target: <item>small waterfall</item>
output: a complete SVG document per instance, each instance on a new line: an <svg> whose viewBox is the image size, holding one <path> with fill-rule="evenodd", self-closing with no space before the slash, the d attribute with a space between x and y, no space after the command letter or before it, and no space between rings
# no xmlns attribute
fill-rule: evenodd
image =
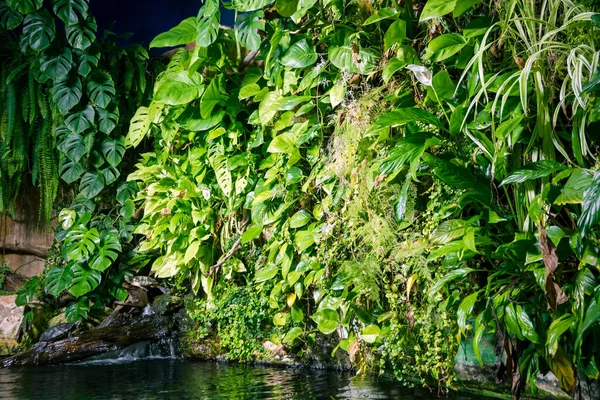
<svg viewBox="0 0 600 400"><path fill-rule="evenodd" d="M129 346L123 349L109 352L88 359L77 364L110 364L136 361L141 360L164 359L175 359L180 358L177 353L176 339L170 338L164 338L157 341L149 342L140 342Z"/></svg>

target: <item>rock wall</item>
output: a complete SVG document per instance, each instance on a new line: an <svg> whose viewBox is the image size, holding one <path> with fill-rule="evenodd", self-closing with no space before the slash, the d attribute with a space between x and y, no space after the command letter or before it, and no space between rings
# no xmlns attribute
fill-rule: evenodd
<svg viewBox="0 0 600 400"><path fill-rule="evenodd" d="M53 241L53 228L39 223L38 218L39 196L36 188L24 187L17 203L14 218L7 215L0 216L0 266L5 265L13 271L26 277L38 276L43 272L45 259ZM16 335L23 316L23 307L17 307L15 303L16 295L10 294L8 295L0 295L0 356L12 353L17 345Z"/></svg>

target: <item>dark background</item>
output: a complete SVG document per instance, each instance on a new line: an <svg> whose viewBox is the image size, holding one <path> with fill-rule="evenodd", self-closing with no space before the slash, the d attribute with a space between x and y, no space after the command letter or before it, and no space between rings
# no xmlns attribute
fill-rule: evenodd
<svg viewBox="0 0 600 400"><path fill-rule="evenodd" d="M90 12L96 19L98 26L98 36L102 35L104 30L107 29L117 34L133 33L132 37L120 44L140 44L147 48L152 39L160 33L167 31L188 17L196 16L203 3L199 0L90 0ZM234 21L234 15L232 11L221 8L221 24L232 26ZM153 49L152 53L163 53L165 49Z"/></svg>

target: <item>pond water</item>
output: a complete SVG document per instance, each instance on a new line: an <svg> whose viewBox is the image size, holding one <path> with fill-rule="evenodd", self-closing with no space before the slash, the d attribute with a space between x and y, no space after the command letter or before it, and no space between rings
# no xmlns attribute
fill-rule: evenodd
<svg viewBox="0 0 600 400"><path fill-rule="evenodd" d="M301 369L285 369L269 367L188 361L176 359L156 359L131 361L98 361L91 363L24 369L0 369L0 399L161 399L283 399L287 398L302 399L422 399L437 398L436 393L420 388L405 388L392 381L374 378L359 378L347 373ZM454 399L483 399L480 395L463 393L448 396Z"/></svg>

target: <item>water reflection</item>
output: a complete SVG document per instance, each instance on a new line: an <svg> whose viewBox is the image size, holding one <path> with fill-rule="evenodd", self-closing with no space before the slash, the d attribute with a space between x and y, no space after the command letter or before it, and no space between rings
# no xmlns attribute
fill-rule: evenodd
<svg viewBox="0 0 600 400"><path fill-rule="evenodd" d="M219 399L416 399L437 398L436 394L419 388L415 389L402 388L397 383L382 379L354 377L350 374L322 371L269 368L265 367L195 362L180 360L141 360L122 364L107 363L85 364L14 370L0 370L0 399ZM481 399L481 396L463 395L452 398L465 399L473 398Z"/></svg>

